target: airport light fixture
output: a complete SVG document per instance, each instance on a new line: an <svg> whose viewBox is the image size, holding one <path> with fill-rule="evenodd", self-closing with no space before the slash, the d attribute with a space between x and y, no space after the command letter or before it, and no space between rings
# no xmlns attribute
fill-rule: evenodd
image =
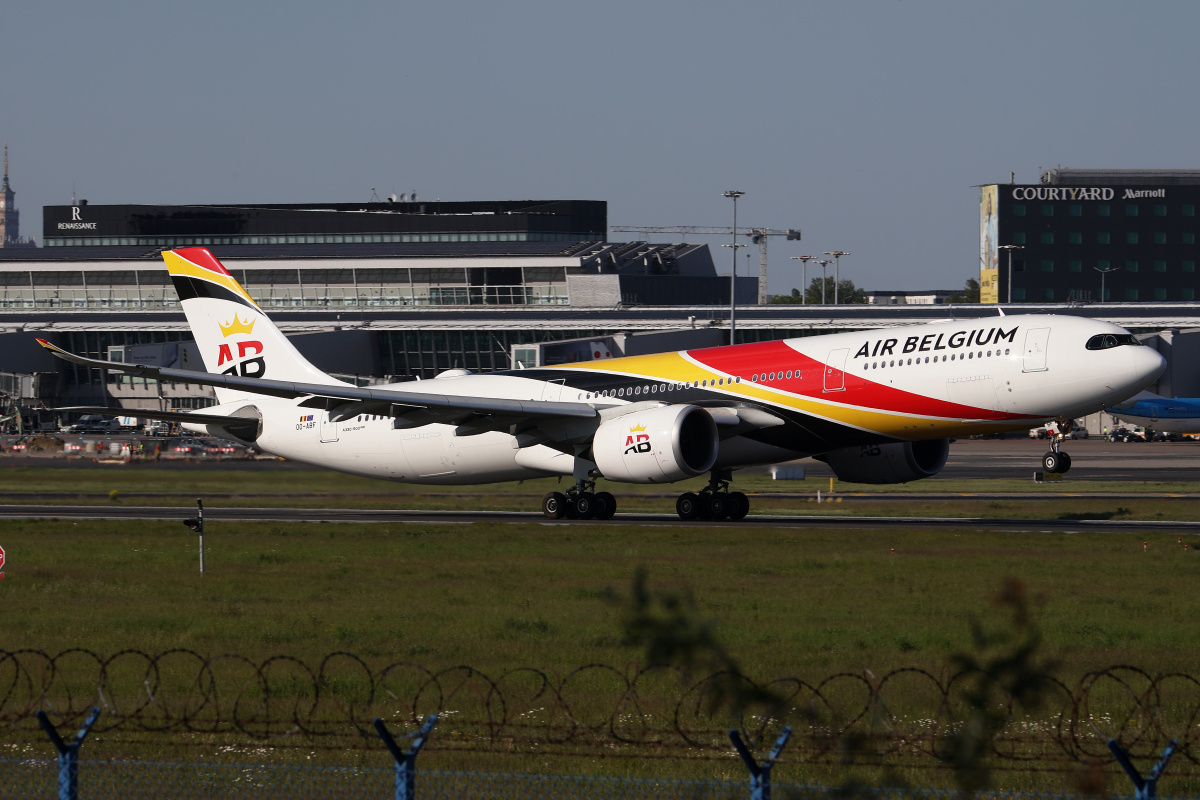
<svg viewBox="0 0 1200 800"><path fill-rule="evenodd" d="M821 304L826 305L827 264L834 263L834 260L824 259L817 259L817 263L821 264L822 272L821 295Z"/></svg>
<svg viewBox="0 0 1200 800"><path fill-rule="evenodd" d="M1094 269L1100 273L1101 277L1101 283L1100 302L1107 302L1107 299L1105 289L1105 277L1107 273L1114 271L1118 268L1114 266L1110 266L1103 268L1095 265Z"/></svg>
<svg viewBox="0 0 1200 800"><path fill-rule="evenodd" d="M1006 250L1008 253L1008 277L1007 304L1011 305L1012 301L1012 251L1016 249L1024 249L1024 246L1011 244L1007 245L1001 245L996 248L1000 250Z"/></svg>
<svg viewBox="0 0 1200 800"><path fill-rule="evenodd" d="M822 254L833 256L835 265L835 305L839 304L838 287L840 280L840 257L851 254L847 251L834 250L836 251L827 251Z"/></svg>
<svg viewBox="0 0 1200 800"><path fill-rule="evenodd" d="M807 285L806 268L809 261L819 260L816 256L806 255L802 256L792 257L792 260L800 260L802 263L802 273L801 296L802 305L806 305L806 297Z"/></svg>
<svg viewBox="0 0 1200 800"><path fill-rule="evenodd" d="M723 193L723 197L730 198L733 202L733 223L732 232L733 242L730 246L733 252L731 279L730 318L730 345L735 344L735 318L736 296L736 272L737 260L736 256L738 247L737 238L737 200L746 193L739 190L728 190Z"/></svg>

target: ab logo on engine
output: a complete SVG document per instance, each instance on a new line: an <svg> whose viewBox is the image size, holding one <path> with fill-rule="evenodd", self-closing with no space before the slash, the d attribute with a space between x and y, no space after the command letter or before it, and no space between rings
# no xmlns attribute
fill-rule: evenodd
<svg viewBox="0 0 1200 800"><path fill-rule="evenodd" d="M629 428L630 432L627 438L624 454L639 453L647 453L651 451L650 437L645 432L646 428L644 424Z"/></svg>

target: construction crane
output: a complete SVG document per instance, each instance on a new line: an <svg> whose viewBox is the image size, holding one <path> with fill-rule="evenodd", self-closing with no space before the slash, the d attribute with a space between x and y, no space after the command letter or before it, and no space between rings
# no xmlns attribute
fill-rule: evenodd
<svg viewBox="0 0 1200 800"><path fill-rule="evenodd" d="M758 293L758 304L764 305L770 300L767 292L768 270L768 236L785 236L787 240L798 241L802 238L800 229L738 228L737 234L749 237L760 249ZM648 227L626 226L610 226L610 232L647 233L676 233L732 236L734 232L733 228L726 226L654 226Z"/></svg>

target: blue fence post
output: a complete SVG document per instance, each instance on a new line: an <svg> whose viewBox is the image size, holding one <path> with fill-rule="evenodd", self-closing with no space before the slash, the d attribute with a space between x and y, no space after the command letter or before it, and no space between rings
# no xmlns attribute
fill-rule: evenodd
<svg viewBox="0 0 1200 800"><path fill-rule="evenodd" d="M97 720L101 712L100 707L94 707L72 743L68 745L62 739L44 711L40 709L36 715L39 723L48 736L58 752L58 800L78 800L78 753L83 741Z"/></svg>
<svg viewBox="0 0 1200 800"><path fill-rule="evenodd" d="M1136 800L1154 800L1157 796L1157 782L1166 768L1178 745L1178 740L1172 739L1162 753L1159 760L1149 774L1144 779L1132 763L1128 754L1116 739L1110 739L1107 744L1115 759L1134 783Z"/></svg>
<svg viewBox="0 0 1200 800"><path fill-rule="evenodd" d="M729 734L730 739L739 755L746 765L751 775L751 800L770 800L770 778L772 767L789 739L792 731L791 726L785 726L765 761L759 764L736 730L730 729Z"/></svg>
<svg viewBox="0 0 1200 800"><path fill-rule="evenodd" d="M409 736L415 737L408 752L402 752L399 746L386 727L381 718L376 718L373 722L376 731L395 760L395 800L415 800L415 761L427 738L436 723L438 714L429 715L419 731Z"/></svg>

